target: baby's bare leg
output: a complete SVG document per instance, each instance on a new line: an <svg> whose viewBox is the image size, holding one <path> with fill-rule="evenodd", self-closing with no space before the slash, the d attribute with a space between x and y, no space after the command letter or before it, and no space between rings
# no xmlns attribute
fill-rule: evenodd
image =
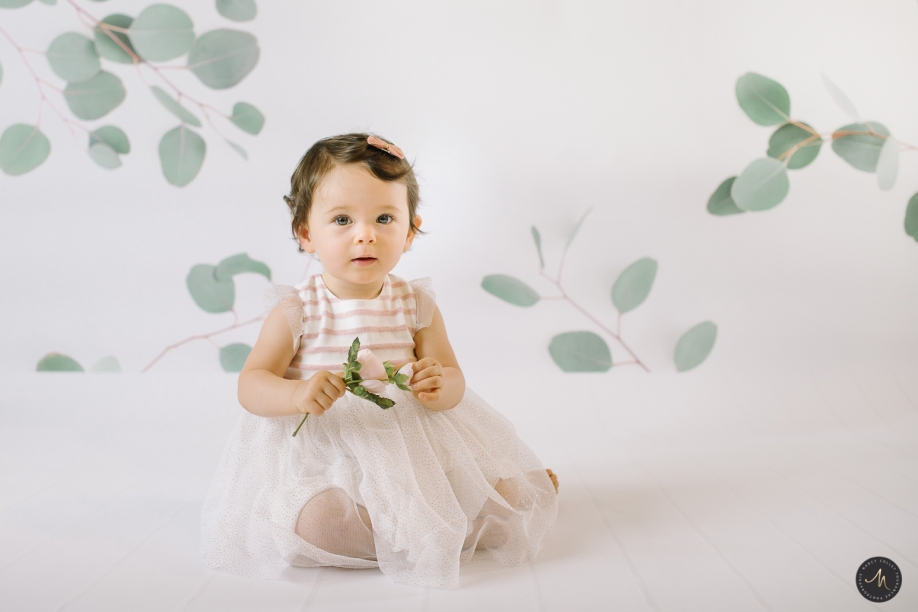
<svg viewBox="0 0 918 612"><path fill-rule="evenodd" d="M308 542L319 548L338 555L366 559L376 559L372 528L367 510L353 501L342 488L330 488L316 495L306 503L299 514L295 528L295 533Z"/></svg>

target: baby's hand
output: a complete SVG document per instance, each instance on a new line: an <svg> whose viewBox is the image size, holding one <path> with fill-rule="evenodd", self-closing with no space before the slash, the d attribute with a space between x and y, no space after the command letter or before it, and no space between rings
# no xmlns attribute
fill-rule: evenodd
<svg viewBox="0 0 918 612"><path fill-rule="evenodd" d="M443 381L443 370L441 365L436 359L427 357L419 360L413 364L414 373L409 382L413 394L419 401L426 402L433 402L439 399Z"/></svg>
<svg viewBox="0 0 918 612"><path fill-rule="evenodd" d="M307 380L300 381L294 392L294 406L300 413L321 416L336 400L344 395L346 387L340 372L336 373L323 370L317 372Z"/></svg>

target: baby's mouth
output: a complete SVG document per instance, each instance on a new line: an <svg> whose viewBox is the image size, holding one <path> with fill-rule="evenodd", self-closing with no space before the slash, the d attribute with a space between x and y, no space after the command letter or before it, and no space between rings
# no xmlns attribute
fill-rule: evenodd
<svg viewBox="0 0 918 612"><path fill-rule="evenodd" d="M375 262L377 258L373 257L366 256L364 257L360 257L352 259L352 261L359 265L369 265Z"/></svg>

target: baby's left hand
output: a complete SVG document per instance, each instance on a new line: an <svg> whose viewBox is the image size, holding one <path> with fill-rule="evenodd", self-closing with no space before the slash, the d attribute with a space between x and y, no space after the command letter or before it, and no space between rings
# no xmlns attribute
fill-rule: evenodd
<svg viewBox="0 0 918 612"><path fill-rule="evenodd" d="M439 399L443 381L443 370L441 364L434 358L427 357L419 360L413 364L414 373L409 382L413 394L419 401L426 402L433 402Z"/></svg>

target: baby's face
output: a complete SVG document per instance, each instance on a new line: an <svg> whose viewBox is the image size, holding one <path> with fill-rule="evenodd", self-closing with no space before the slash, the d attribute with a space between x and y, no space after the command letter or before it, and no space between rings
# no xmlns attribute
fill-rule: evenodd
<svg viewBox="0 0 918 612"><path fill-rule="evenodd" d="M337 282L338 288L357 292L372 287L378 288L379 281L394 268L403 252L408 249L414 237L414 232L410 231L407 187L399 182L387 182L376 178L361 165L350 164L335 167L324 179L317 190L307 220L307 227L299 229L300 244L308 252L318 254L326 275L331 275Z"/></svg>

